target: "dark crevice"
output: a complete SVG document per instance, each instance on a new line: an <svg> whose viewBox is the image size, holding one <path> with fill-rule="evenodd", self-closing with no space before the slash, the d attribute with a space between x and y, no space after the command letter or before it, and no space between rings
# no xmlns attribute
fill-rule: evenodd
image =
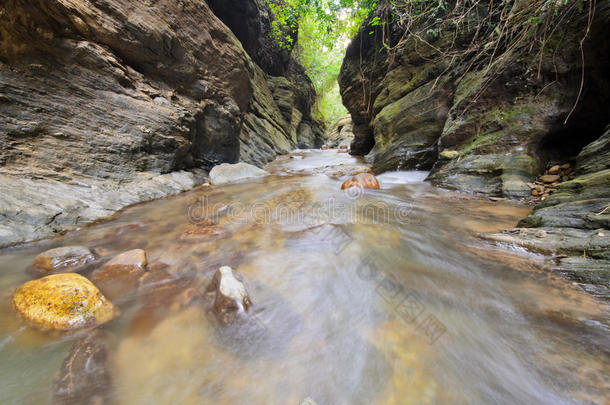
<svg viewBox="0 0 610 405"><path fill-rule="evenodd" d="M537 145L537 154L542 165L555 164L555 163L572 162L584 147L595 140L600 136L601 132L593 131L590 128L572 128L551 132L544 136Z"/></svg>

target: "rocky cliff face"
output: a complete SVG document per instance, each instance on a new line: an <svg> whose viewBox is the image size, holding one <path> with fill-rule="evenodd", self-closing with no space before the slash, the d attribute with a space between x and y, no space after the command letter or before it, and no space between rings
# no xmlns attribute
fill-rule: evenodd
<svg viewBox="0 0 610 405"><path fill-rule="evenodd" d="M493 18L486 2L480 2L479 7L463 14L462 18L438 31L434 29L436 21L451 20L457 3L464 6L465 2L448 2L447 10L412 25L397 18L383 26L365 26L350 45L341 72L340 83L343 100L354 120L355 139L351 153L368 154L377 171L410 168L432 169L431 180L441 186L498 196L525 197L531 192L527 185L552 162L574 159L582 147L599 137L608 121L610 94L610 77L606 74L610 67L609 36L610 4L598 4L584 47L584 87L580 90L583 70L580 42L587 29L589 14L587 9L568 13L566 19L546 25L545 19L554 13L550 9L541 13L537 22L519 20L531 2L515 1L509 13ZM505 42L493 40L506 36L499 28L480 37L483 22L512 30ZM382 2L378 15L382 20L389 4ZM575 11L578 3L570 1L565 7ZM384 42L394 49L384 51ZM578 99L576 109L569 114Z"/></svg>
<svg viewBox="0 0 610 405"><path fill-rule="evenodd" d="M570 167L570 178L549 177L555 192L541 198L532 214L520 222L521 228L492 236L492 240L517 244L556 255L558 270L578 273L577 280L605 286L607 292L610 239L610 147L607 128L610 111L610 2L598 2L595 11L577 8L582 2L568 1L558 10L540 8L537 21L523 17L535 1L502 2L510 7L496 17L490 15L491 3L483 2L454 20L456 8L470 2L447 2L448 9L430 18L417 22L395 18L385 25L365 26L348 48L339 79L343 101L354 119L354 139L351 149L353 154L366 154L377 172L400 169L431 169L429 180L442 187L500 197L527 198L538 193L532 182L554 164ZM383 21L389 3L382 2L377 16ZM454 21L437 32L438 21Z"/></svg>
<svg viewBox="0 0 610 405"><path fill-rule="evenodd" d="M312 88L294 61L265 49L262 30L256 37L260 41L246 42L251 36L232 32L203 0L150 2L115 0L43 0L30 2L10 0L0 6L0 179L3 191L0 197L0 246L50 235L110 214L126 205L179 192L192 187L203 179L206 170L218 163L242 160L259 165L298 146L313 146L320 141L320 126L310 118ZM229 25L236 27L265 24L258 1L245 1L248 12L235 14Z"/></svg>

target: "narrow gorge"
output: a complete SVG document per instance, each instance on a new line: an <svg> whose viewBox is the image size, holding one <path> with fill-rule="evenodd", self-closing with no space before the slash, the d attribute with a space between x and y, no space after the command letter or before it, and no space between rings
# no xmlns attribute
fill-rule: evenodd
<svg viewBox="0 0 610 405"><path fill-rule="evenodd" d="M606 0L94 0L2 0L0 10L0 404L292 404L299 405L607 404L610 393L610 3Z"/></svg>

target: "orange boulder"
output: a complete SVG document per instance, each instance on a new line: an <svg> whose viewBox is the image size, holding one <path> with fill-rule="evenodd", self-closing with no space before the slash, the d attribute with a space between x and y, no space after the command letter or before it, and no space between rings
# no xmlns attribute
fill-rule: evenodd
<svg viewBox="0 0 610 405"><path fill-rule="evenodd" d="M380 189L379 183L377 179L373 174L367 173L360 173L351 178L347 180L343 183L341 188L342 190L347 189L354 187L373 189Z"/></svg>

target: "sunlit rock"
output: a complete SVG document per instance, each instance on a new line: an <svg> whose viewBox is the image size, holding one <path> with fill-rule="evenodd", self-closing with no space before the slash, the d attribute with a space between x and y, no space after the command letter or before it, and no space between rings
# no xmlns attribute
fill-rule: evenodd
<svg viewBox="0 0 610 405"><path fill-rule="evenodd" d="M221 322L226 324L232 321L237 313L247 311L252 304L246 288L243 282L237 278L231 267L223 266L215 273L212 281L207 288L208 292L215 291L215 298L213 306L214 313Z"/></svg>
<svg viewBox="0 0 610 405"><path fill-rule="evenodd" d="M87 247L81 246L66 246L64 247L54 248L41 253L35 257L33 263L36 267L50 271L54 271L82 265L95 260L95 256Z"/></svg>
<svg viewBox="0 0 610 405"><path fill-rule="evenodd" d="M451 160L456 158L459 156L459 152L455 150L445 150L439 153L440 158Z"/></svg>
<svg viewBox="0 0 610 405"><path fill-rule="evenodd" d="M84 277L75 273L63 273L48 276L28 282L19 287L13 297L13 303L17 312L24 318L44 329L67 330L76 329L101 324L107 322L114 318L118 311L98 289L97 287Z"/></svg>
<svg viewBox="0 0 610 405"><path fill-rule="evenodd" d="M224 163L213 167L209 174L212 184L217 185L221 185L264 176L268 174L268 172L250 164L239 162L241 163L232 164Z"/></svg>
<svg viewBox="0 0 610 405"><path fill-rule="evenodd" d="M343 183L341 188L342 190L347 189L354 187L373 189L380 189L379 183L377 179L373 174L367 173L361 173L347 180Z"/></svg>

